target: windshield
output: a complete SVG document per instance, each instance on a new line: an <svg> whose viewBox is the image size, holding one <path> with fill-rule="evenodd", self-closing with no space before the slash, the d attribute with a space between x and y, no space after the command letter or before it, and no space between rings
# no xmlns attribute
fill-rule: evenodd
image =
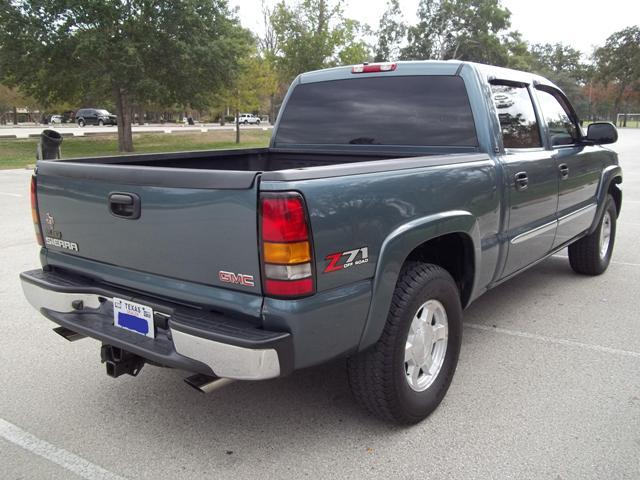
<svg viewBox="0 0 640 480"><path fill-rule="evenodd" d="M98 114L103 115L110 115L110 114L107 110L101 109L96 111L98 111Z"/></svg>
<svg viewBox="0 0 640 480"><path fill-rule="evenodd" d="M360 78L303 84L296 86L286 105L275 139L276 146L310 144L340 145L351 144L429 146L477 146L477 139L471 110L463 79L457 76L394 76Z"/></svg>

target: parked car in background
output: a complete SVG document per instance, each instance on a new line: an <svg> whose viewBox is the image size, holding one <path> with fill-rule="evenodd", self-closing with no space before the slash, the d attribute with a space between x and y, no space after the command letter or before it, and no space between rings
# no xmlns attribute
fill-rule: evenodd
<svg viewBox="0 0 640 480"><path fill-rule="evenodd" d="M75 115L76 122L78 126L83 127L86 125L96 125L100 126L107 125L117 125L117 116L110 113L106 109L85 108L77 111Z"/></svg>
<svg viewBox="0 0 640 480"><path fill-rule="evenodd" d="M260 118L252 114L246 113L244 113L239 115L239 123L244 125L253 124L259 125L260 123Z"/></svg>
<svg viewBox="0 0 640 480"><path fill-rule="evenodd" d="M63 119L62 115L54 114L52 114L45 117L44 122L46 124L59 124L63 123Z"/></svg>

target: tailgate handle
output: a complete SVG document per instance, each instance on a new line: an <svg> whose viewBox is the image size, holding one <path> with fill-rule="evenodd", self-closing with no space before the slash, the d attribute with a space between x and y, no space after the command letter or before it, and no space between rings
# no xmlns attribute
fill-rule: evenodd
<svg viewBox="0 0 640 480"><path fill-rule="evenodd" d="M137 194L129 193L113 192L109 194L108 201L110 213L117 217L129 219L138 219L141 214L141 205L140 198Z"/></svg>

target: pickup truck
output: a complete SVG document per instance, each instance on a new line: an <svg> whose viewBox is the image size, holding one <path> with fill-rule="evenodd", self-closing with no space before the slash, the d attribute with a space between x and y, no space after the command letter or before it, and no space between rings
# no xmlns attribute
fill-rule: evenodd
<svg viewBox="0 0 640 480"><path fill-rule="evenodd" d="M252 114L244 113L239 115L238 119L238 123L245 125L251 124L260 125L260 118Z"/></svg>
<svg viewBox="0 0 640 480"><path fill-rule="evenodd" d="M622 174L616 154L602 145L617 141L617 131L611 123L592 123L585 134L567 97L547 79L529 73L459 61L424 61L355 65L301 74L290 86L268 148L121 156L38 162L31 183L32 210L42 268L20 274L26 299L44 316L59 326L54 330L70 341L89 336L102 342L101 357L110 376L137 375L145 363L181 369L192 375L186 381L204 392L233 381L270 379L335 359L346 359L349 382L357 401L377 416L398 423L416 423L431 413L443 399L456 369L463 334L462 311L483 293L567 246L570 265L578 274L595 275L605 272L611 259L621 201Z"/></svg>

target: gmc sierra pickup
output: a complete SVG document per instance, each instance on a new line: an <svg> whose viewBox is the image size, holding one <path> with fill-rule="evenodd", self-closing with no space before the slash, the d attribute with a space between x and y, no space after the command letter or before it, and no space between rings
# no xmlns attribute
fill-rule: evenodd
<svg viewBox="0 0 640 480"><path fill-rule="evenodd" d="M102 342L101 357L109 375L137 374L145 363L181 369L194 374L186 380L205 392L230 381L269 379L340 357L347 359L349 381L356 399L376 415L402 424L420 421L438 406L452 381L461 345L463 309L481 294L567 246L572 269L589 276L603 273L610 263L621 204L621 170L615 153L601 146L618 140L613 124L593 123L585 134L567 97L550 81L529 73L458 61L425 61L357 65L301 74L291 85L268 148L110 157L38 162L31 186L32 212L43 268L21 273L25 297L41 314L58 325L55 330L70 341L89 336Z"/></svg>

